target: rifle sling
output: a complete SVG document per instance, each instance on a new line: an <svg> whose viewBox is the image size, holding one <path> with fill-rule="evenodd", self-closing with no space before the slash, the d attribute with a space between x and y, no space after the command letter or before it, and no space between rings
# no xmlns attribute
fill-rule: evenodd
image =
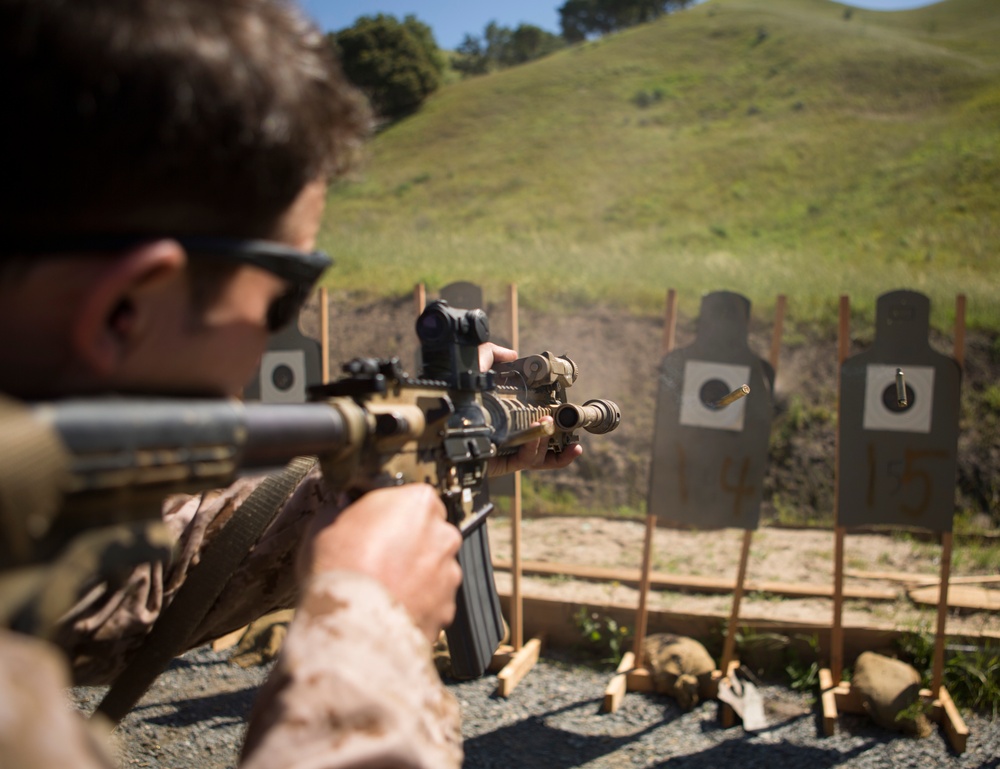
<svg viewBox="0 0 1000 769"><path fill-rule="evenodd" d="M46 534L61 504L62 491L65 485L69 460L57 433L49 426L35 419L24 404L0 394L0 567L6 568L31 563L36 554L37 540Z"/></svg>
<svg viewBox="0 0 1000 769"><path fill-rule="evenodd" d="M240 563L276 515L289 495L316 464L315 457L296 457L279 473L267 477L248 497L218 534L203 550L199 564L193 568L169 605L164 608L141 647L106 693L97 710L114 723L119 722L132 708L173 659L184 652L203 619L212 607Z"/></svg>

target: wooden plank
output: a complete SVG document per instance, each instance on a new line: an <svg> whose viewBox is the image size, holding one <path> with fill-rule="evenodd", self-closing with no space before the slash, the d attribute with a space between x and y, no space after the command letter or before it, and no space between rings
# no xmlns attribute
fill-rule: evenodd
<svg viewBox="0 0 1000 769"><path fill-rule="evenodd" d="M651 671L647 668L634 668L626 674L627 686L628 691L643 692L650 692L654 691L654 685Z"/></svg>
<svg viewBox="0 0 1000 769"><path fill-rule="evenodd" d="M875 580L897 582L905 584L917 584L929 580L933 580L936 585L939 578L933 575L899 572L889 572L849 569L845 569L845 577L868 580Z"/></svg>
<svg viewBox="0 0 1000 769"><path fill-rule="evenodd" d="M960 367L964 369L965 351L966 319L966 295L961 293L956 295L956 311L954 335L954 345L953 356L958 363Z"/></svg>
<svg viewBox="0 0 1000 769"><path fill-rule="evenodd" d="M926 574L856 570L847 569L844 574L848 577L869 580L878 580L894 582L898 582L915 588L936 586L940 584L940 577ZM949 582L950 586L963 585L1000 584L1000 575L994 574L987 575L967 575L950 578Z"/></svg>
<svg viewBox="0 0 1000 769"><path fill-rule="evenodd" d="M646 635L647 621L647 602L650 583L650 578L653 534L656 527L656 516L647 516L644 537L643 551L640 581L640 591L635 628L634 646L633 651L636 666L643 666L643 643Z"/></svg>
<svg viewBox="0 0 1000 769"><path fill-rule="evenodd" d="M522 573L540 576L566 576L585 580L617 582L636 585L641 584L641 570L631 568L586 566L575 564L524 560L522 564ZM658 589L690 590L699 592L728 594L733 592L734 581L720 578L691 576L652 571L650 575L650 587ZM746 592L760 592L791 597L808 597L831 598L834 590L829 586L820 584L803 584L749 580L744 587ZM844 589L843 598L862 600L881 600L894 601L899 599L899 593L892 589L872 587L852 587ZM505 571L511 570L511 561L495 557L492 562L495 570Z"/></svg>
<svg viewBox="0 0 1000 769"><path fill-rule="evenodd" d="M664 336L663 334L662 351L664 356L674 350L677 315L676 298L676 289L669 289L667 293L665 313Z"/></svg>
<svg viewBox="0 0 1000 769"><path fill-rule="evenodd" d="M607 603L588 601L584 603L533 596L529 594L524 595L525 629L529 636L543 636L549 646L568 649L580 642L579 627L575 619L581 608L612 618L621 625L629 626L634 621L635 601ZM725 612L692 613L650 609L648 617L647 633L669 632L698 639L707 639L717 632L725 617ZM749 630L787 635L806 634L816 636L822 649L829 648L830 621L758 617L754 618L743 617L741 624ZM911 629L883 627L846 626L844 630L845 654L849 660L865 651L889 647ZM1000 633L979 630L953 635L956 640L1000 643ZM509 611L510 600L509 589L499 592L502 607L505 612Z"/></svg>
<svg viewBox="0 0 1000 769"><path fill-rule="evenodd" d="M840 502L839 493L839 483L841 475L840 447L840 429L835 431L834 486L834 562L833 585L833 608L831 626L830 657L830 666L833 683L840 683L844 659L842 615L844 595L844 550L845 528L838 524ZM837 391L836 409L838 426L843 424L843 411L841 377L843 365L849 354L850 342L850 301L848 295L841 295L838 308Z"/></svg>
<svg viewBox="0 0 1000 769"><path fill-rule="evenodd" d="M616 673L612 678L605 689L602 707L603 712L613 713L618 709L627 690L627 674L634 667L635 655L631 652L626 652L616 669Z"/></svg>
<svg viewBox="0 0 1000 769"><path fill-rule="evenodd" d="M833 690L839 712L844 712L864 715L866 713L860 693L852 688L849 682L840 682Z"/></svg>
<svg viewBox="0 0 1000 769"><path fill-rule="evenodd" d="M944 730L953 749L960 754L966 751L969 730L946 688L942 686L939 691L936 703L940 707L934 711L940 724Z"/></svg>
<svg viewBox="0 0 1000 769"><path fill-rule="evenodd" d="M498 682L496 694L503 697L508 697L513 690L538 661L541 647L541 640L537 638L532 638L513 654L506 666L497 674Z"/></svg>
<svg viewBox="0 0 1000 769"><path fill-rule="evenodd" d="M948 606L948 596L953 543L953 534L949 531L941 534L942 551L940 558L940 579L935 642L932 666L932 693L937 697L943 681L944 655L945 640Z"/></svg>
<svg viewBox="0 0 1000 769"><path fill-rule="evenodd" d="M957 577L950 577L949 582L949 586L964 585L979 585L1000 584L1000 575L969 575ZM912 585L916 588L923 587L933 587L941 584L940 578L927 578Z"/></svg>
<svg viewBox="0 0 1000 769"><path fill-rule="evenodd" d="M495 651L488 666L489 672L497 672L507 665L514 654L514 650L512 646L508 644L501 644Z"/></svg>
<svg viewBox="0 0 1000 769"><path fill-rule="evenodd" d="M520 470L513 473L513 487L511 516L512 590L512 603L509 615L511 640L515 650L520 650L524 644L521 552L522 518L522 478ZM516 283L511 283L508 288L508 304L510 312L509 334L512 349L517 350L519 343L519 316L518 291Z"/></svg>
<svg viewBox="0 0 1000 769"><path fill-rule="evenodd" d="M947 593L947 607L976 611L1000 611L1000 590L968 585L956 585L952 584ZM938 606L940 599L940 591L938 585L928 587L916 588L908 591L908 595L913 602L920 605Z"/></svg>
<svg viewBox="0 0 1000 769"><path fill-rule="evenodd" d="M769 358L769 361L776 375L779 367L780 352L787 299L786 294L778 294L776 301L774 326L772 334L772 340Z"/></svg>
<svg viewBox="0 0 1000 769"><path fill-rule="evenodd" d="M842 621L845 592L843 578L845 528L837 525L834 532L834 573L833 596L833 615L831 629L831 639L830 664L834 683L840 683L842 676L844 652L843 647L843 626Z"/></svg>
<svg viewBox="0 0 1000 769"><path fill-rule="evenodd" d="M511 546L512 564L511 568L512 586L512 593L511 610L509 614L509 626L511 641L515 650L520 650L524 644L523 621L522 567L521 546L522 524L522 477L520 471L514 471L513 476L513 488L511 518Z"/></svg>
<svg viewBox="0 0 1000 769"><path fill-rule="evenodd" d="M327 287L323 286L319 288L320 330L321 360L321 373L322 383L327 384L330 380L330 350L329 327L329 304L328 291Z"/></svg>
<svg viewBox="0 0 1000 769"><path fill-rule="evenodd" d="M738 569L737 579L734 587L732 604L722 656L721 667L728 670L730 663L734 658L737 627L740 605L743 596L748 562L753 532L748 528L744 532Z"/></svg>
<svg viewBox="0 0 1000 769"><path fill-rule="evenodd" d="M835 732L838 715L832 675L830 669L822 668L819 672L819 678L821 694L821 699L823 715L823 731L825 736L833 736Z"/></svg>

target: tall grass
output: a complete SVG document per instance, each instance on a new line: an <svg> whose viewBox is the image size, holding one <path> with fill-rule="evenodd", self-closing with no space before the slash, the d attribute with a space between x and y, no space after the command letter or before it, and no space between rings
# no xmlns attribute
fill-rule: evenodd
<svg viewBox="0 0 1000 769"><path fill-rule="evenodd" d="M518 282L523 303L611 303L644 312L659 312L665 288L676 287L694 312L699 293L723 288L741 292L765 308L777 293L788 294L795 320L828 322L840 293L850 293L858 310L870 309L882 291L906 287L931 295L935 325L950 325L955 293L967 294L970 325L1000 328L1000 302L991 284L1000 264L1000 50L983 42L1000 31L1000 14L989 13L989 0L952 0L908 14L852 13L848 21L838 5L820 0L711 0L688 11L507 71L446 86L421 112L376 136L364 178L333 190L322 242L340 257L330 280L346 288L399 294L421 280L433 288L456 279L474 280L488 288Z"/></svg>
<svg viewBox="0 0 1000 769"><path fill-rule="evenodd" d="M652 315L662 311L665 288L678 289L683 313L696 314L700 295L711 290L736 290L752 298L762 312L771 306L777 294L786 293L790 300L789 313L799 322L827 324L836 319L838 295L852 293L852 310L864 316L873 316L876 296L886 291L907 287L931 296L934 326L945 328L953 324L956 293L967 295L969 326L1000 327L1000 295L996 284L974 268L888 262L832 261L817 257L803 261L800 254L784 251L757 255L739 254L721 248L703 253L690 250L669 251L657 246L656 232L634 230L597 243L559 236L537 234L527 239L500 232L484 232L480 234L435 233L419 237L383 232L360 233L336 239L337 266L327 279L338 287L394 295L406 294L419 281L434 289L460 278L482 284L488 295L502 296L507 284L518 283L522 306L537 306L554 303L574 309L605 303Z"/></svg>

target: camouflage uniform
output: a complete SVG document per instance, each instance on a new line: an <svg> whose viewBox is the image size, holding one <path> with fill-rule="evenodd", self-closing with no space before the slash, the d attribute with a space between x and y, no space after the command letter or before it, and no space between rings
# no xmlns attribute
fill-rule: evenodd
<svg viewBox="0 0 1000 769"><path fill-rule="evenodd" d="M227 488L196 496L178 495L165 501L163 518L178 544L173 561L139 565L120 589L112 591L101 585L89 592L68 614L55 641L69 656L77 684L107 684L119 674L130 656L140 645L161 611L184 582L190 568L197 564L201 550L227 522L258 484L260 479L243 479ZM192 647L228 633L273 610L294 606L297 598L295 563L300 546L316 513L339 502L327 490L317 469L299 484L252 551L247 554L191 641Z"/></svg>
<svg viewBox="0 0 1000 769"><path fill-rule="evenodd" d="M55 766L76 769L106 769L114 765L87 724L66 706L64 688L70 684L65 662L53 647L39 640L0 629L0 755L4 769L50 769Z"/></svg>
<svg viewBox="0 0 1000 769"><path fill-rule="evenodd" d="M336 503L315 471L298 486L252 552L248 554L197 633L193 646L228 632L269 611L298 604L281 656L260 694L247 733L242 766L263 769L271 767L459 767L462 761L458 703L439 681L426 639L407 614L374 579L351 572L329 572L313 578L299 597L294 573L298 547L317 511ZM103 683L117 675L163 608L171 600L202 549L254 488L257 481L243 480L226 489L197 497L174 497L166 503L163 516L178 539L178 556L169 564L142 564L119 590L94 587L68 615L57 640L70 659L78 683ZM11 767L65 766L69 769L111 766L91 740L84 722L71 723L61 695L69 676L50 645L6 633L0 641L0 756L17 756ZM25 729L24 720L46 728Z"/></svg>

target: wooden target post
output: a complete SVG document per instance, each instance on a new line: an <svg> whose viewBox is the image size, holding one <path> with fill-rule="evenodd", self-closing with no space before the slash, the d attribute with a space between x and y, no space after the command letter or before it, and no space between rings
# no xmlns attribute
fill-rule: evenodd
<svg viewBox="0 0 1000 769"><path fill-rule="evenodd" d="M897 291L879 296L876 318L876 338L871 350L849 358L849 297L840 298L838 342L838 424L835 465L834 600L830 644L830 667L819 670L824 734L834 734L839 712L865 713L861 695L842 679L844 663L843 644L844 542L847 529L868 524L924 528L940 533L942 549L931 688L919 692L933 719L942 726L955 752L963 753L969 731L942 682L952 547L952 527L957 451L960 372L964 362L965 296L957 296L953 358L935 353L928 344L929 300L917 292Z"/></svg>
<svg viewBox="0 0 1000 769"><path fill-rule="evenodd" d="M319 289L320 328L321 360L321 380L324 385L330 381L330 346L329 323L329 304L328 289L324 286Z"/></svg>
<svg viewBox="0 0 1000 769"><path fill-rule="evenodd" d="M495 655L492 667L500 667L497 674L498 684L496 691L497 696L507 697L536 664L540 656L542 641L540 637L531 638L528 642L524 643L521 539L522 519L522 474L519 470L511 475L512 485L508 489L511 499L511 570L512 584L509 615L510 643L508 647L501 646ZM519 316L518 293L516 284L510 284L508 292L508 303L510 314L509 336L511 348L517 350L519 345Z"/></svg>
<svg viewBox="0 0 1000 769"><path fill-rule="evenodd" d="M708 347L720 346L723 360L701 360L702 356L709 359L715 353L695 344L689 360L683 360L685 376L690 375L694 382L664 381L672 369L667 361L674 350L676 330L676 293L672 288L667 295L663 344L664 362L661 368L661 396L681 390L688 403L680 405L680 424L690 427L724 430L742 434L745 415L740 415L739 424L725 420L716 420L710 409L702 414L697 405L692 406L693 385L699 385L697 396L704 400L706 391L711 386L718 387L718 378L740 376L755 383L758 396L767 400L767 407L750 418L754 444L743 449L765 456L769 432L769 413L765 430L763 412L770 410L770 399L779 357L786 304L784 294L777 297L770 358L766 366L759 366L746 346L750 305L744 298L723 291L706 297L702 306L702 316L712 319L715 312L722 316L724 329L716 329L704 337ZM633 650L625 655L605 691L603 709L612 713L618 708L626 691L653 691L651 671L643 664L642 645L646 634L653 534L658 516L651 510L646 519L641 582ZM711 678L716 692L719 683L731 676L739 664L735 657L735 639L741 601L743 596L752 538L761 496L762 467L757 465L751 473L749 461L741 464L739 488L734 505L734 513L746 515L742 498L749 478L759 478L756 492L749 501L754 525L745 527L740 552L738 570L721 662ZM691 501L685 475L692 468L682 446L677 444L679 484L658 484L664 496L681 501L681 507ZM734 723L735 713L728 705L721 710L724 725ZM655 478L651 483L649 508L653 509L658 485ZM723 461L721 487L726 488L726 473L731 463ZM744 364L753 359L754 366L744 365L738 369L726 362L726 358ZM713 444L701 458L708 456L719 444ZM692 505L704 510L703 499ZM727 443L733 444L732 436L726 436Z"/></svg>
<svg viewBox="0 0 1000 769"><path fill-rule="evenodd" d="M426 306L426 289L424 284L420 283L415 286L414 293L414 297L416 313L419 316L423 311Z"/></svg>
<svg viewBox="0 0 1000 769"><path fill-rule="evenodd" d="M627 691L653 691L652 677L644 665L642 644L646 634L648 616L647 602L650 584L653 533L656 527L656 516L647 514L644 539L639 594L639 599L632 650L623 654L615 674L605 689L602 708L606 712L616 712Z"/></svg>

